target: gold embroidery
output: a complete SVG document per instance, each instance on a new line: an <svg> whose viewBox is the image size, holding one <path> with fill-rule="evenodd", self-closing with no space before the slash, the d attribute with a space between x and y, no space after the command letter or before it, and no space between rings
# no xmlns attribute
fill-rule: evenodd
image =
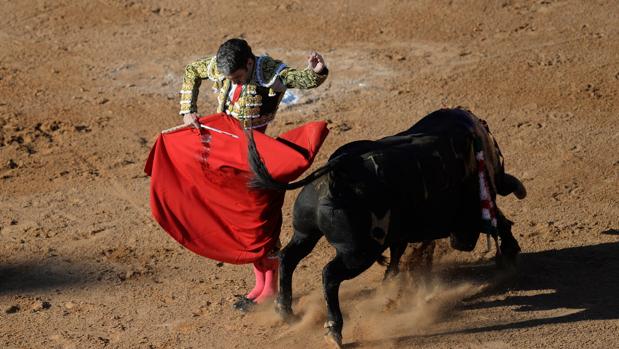
<svg viewBox="0 0 619 349"><path fill-rule="evenodd" d="M255 95L257 94L256 87L256 85L254 84L249 84L247 85L246 86L246 90L248 94Z"/></svg>
<svg viewBox="0 0 619 349"><path fill-rule="evenodd" d="M242 105L236 102L232 108L232 113L235 117L239 118L250 117L260 115L260 106L251 107Z"/></svg>
<svg viewBox="0 0 619 349"><path fill-rule="evenodd" d="M250 107L258 106L262 106L262 96L260 95L244 95L246 96L241 96L236 103L237 104L243 107L247 106Z"/></svg>

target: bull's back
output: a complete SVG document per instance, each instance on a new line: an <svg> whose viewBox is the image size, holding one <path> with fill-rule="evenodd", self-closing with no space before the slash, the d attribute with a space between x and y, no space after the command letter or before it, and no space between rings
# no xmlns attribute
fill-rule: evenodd
<svg viewBox="0 0 619 349"><path fill-rule="evenodd" d="M416 123L410 128L396 135L397 136L412 134L419 134L421 133L431 135L453 134L457 133L466 132L471 133L475 128L476 117L470 112L466 110L458 108L453 109L441 109L433 112L425 116Z"/></svg>

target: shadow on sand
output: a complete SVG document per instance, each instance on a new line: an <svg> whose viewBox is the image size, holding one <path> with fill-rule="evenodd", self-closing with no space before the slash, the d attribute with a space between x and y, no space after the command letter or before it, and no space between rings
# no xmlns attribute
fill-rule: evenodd
<svg viewBox="0 0 619 349"><path fill-rule="evenodd" d="M83 285L93 282L96 278L97 270L95 266L86 264L72 264L54 259L46 259L41 261L21 261L9 264L0 265L0 296L29 293L34 292L48 292L78 285Z"/></svg>
<svg viewBox="0 0 619 349"><path fill-rule="evenodd" d="M490 265L464 265L448 268L440 278L457 281L484 282L494 283L496 286L462 305L458 309L477 309L508 306L516 306L515 311L532 311L562 309L575 309L573 313L566 315L471 328L424 335L403 336L376 341L365 341L361 343L350 343L344 347L353 348L366 344L396 343L405 345L417 338L457 334L470 334L513 329L530 328L551 324L567 323L588 320L606 320L619 319L619 254L619 242L521 254L517 274L509 278L498 278L501 282L497 283L497 269ZM494 301L483 300L487 296L503 294L508 291L530 291L533 295L508 296L504 300Z"/></svg>

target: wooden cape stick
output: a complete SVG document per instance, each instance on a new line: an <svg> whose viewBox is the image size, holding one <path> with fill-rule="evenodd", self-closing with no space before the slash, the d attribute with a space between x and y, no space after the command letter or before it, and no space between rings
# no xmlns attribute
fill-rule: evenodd
<svg viewBox="0 0 619 349"><path fill-rule="evenodd" d="M165 134L180 130L186 128L191 127L190 123L185 125L181 125L177 126L161 131L161 134Z"/></svg>
<svg viewBox="0 0 619 349"><path fill-rule="evenodd" d="M211 127L201 124L200 123L200 127L206 129L223 134L230 136L237 139L239 138L238 136L228 132L224 131ZM186 125L181 125L177 126L161 131L162 134L165 134L180 130L187 128L192 127L191 123Z"/></svg>

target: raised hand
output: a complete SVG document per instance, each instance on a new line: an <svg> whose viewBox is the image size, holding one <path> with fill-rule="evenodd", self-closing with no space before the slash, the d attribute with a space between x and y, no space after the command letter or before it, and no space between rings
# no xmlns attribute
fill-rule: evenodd
<svg viewBox="0 0 619 349"><path fill-rule="evenodd" d="M320 73L325 66L325 63L323 58L318 52L314 51L313 51L309 54L308 59L308 67L317 73Z"/></svg>

